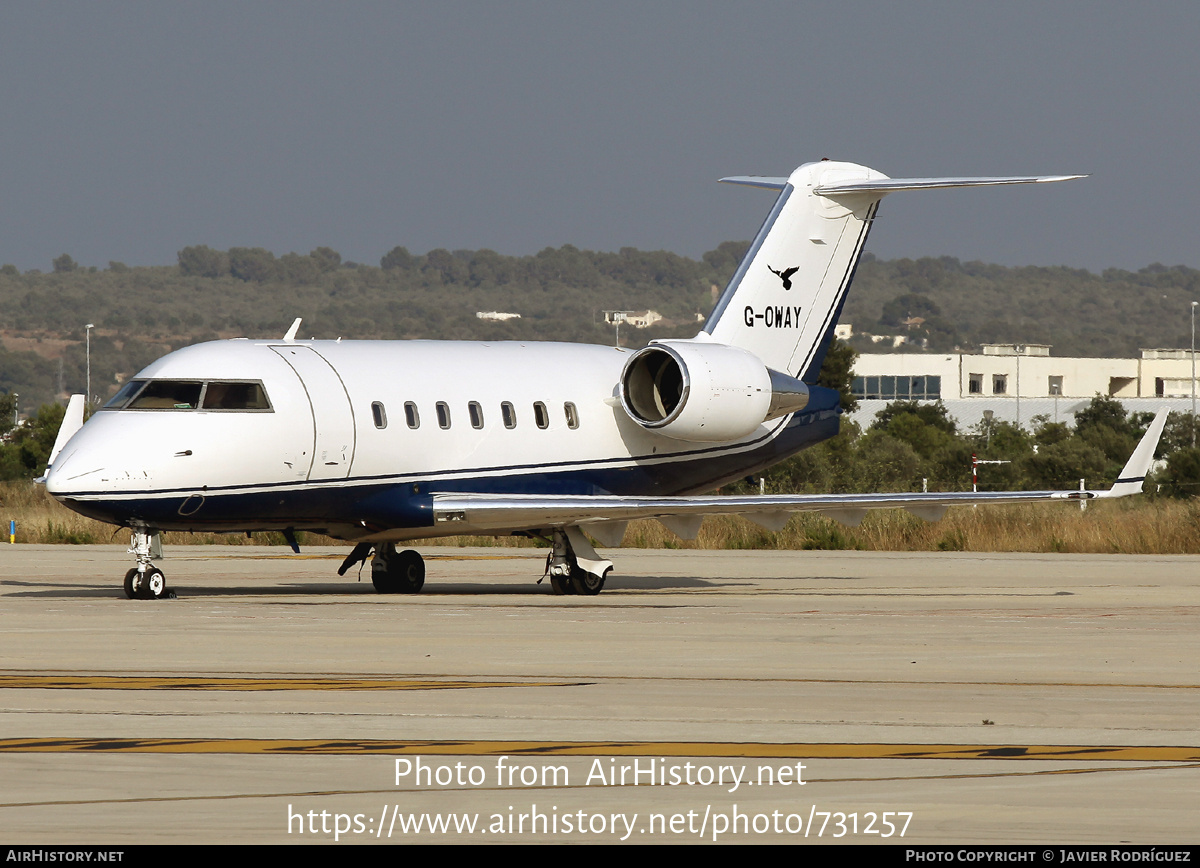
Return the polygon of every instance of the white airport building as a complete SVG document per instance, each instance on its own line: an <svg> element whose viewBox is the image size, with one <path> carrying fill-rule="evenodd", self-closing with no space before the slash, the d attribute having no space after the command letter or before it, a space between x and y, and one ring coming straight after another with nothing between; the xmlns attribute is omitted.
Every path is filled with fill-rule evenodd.
<svg viewBox="0 0 1200 868"><path fill-rule="evenodd" d="M1073 414L1099 395L1119 399L1128 411L1154 411L1163 406L1182 412L1193 411L1193 358L1190 349L1143 349L1139 358L1079 358L1051 356L1048 344L985 344L980 353L863 353L855 361L853 387L860 406L852 418L866 428L880 409L895 400L942 401L962 429L972 427L990 410L995 419L1029 425L1033 416L1045 415L1052 421L1073 422Z"/></svg>

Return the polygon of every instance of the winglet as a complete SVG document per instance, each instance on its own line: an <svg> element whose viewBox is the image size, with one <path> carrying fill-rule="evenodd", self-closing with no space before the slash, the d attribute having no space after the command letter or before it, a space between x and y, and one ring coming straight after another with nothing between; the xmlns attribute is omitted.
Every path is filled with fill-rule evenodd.
<svg viewBox="0 0 1200 868"><path fill-rule="evenodd" d="M50 455L48 461L48 465L52 465L58 455L69 440L83 426L84 404L84 394L75 394L71 396Z"/></svg>
<svg viewBox="0 0 1200 868"><path fill-rule="evenodd" d="M287 331L282 340L290 342L295 340L302 320L302 318L297 317Z"/></svg>
<svg viewBox="0 0 1200 868"><path fill-rule="evenodd" d="M1165 407L1158 412L1127 462L1116 481L1110 490L1099 493L1098 497L1120 497L1140 493L1168 417L1169 412Z"/></svg>

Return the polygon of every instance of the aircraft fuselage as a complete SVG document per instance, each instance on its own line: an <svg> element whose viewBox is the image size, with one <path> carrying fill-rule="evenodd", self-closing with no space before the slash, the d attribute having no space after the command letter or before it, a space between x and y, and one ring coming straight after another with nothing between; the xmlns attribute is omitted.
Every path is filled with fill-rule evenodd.
<svg viewBox="0 0 1200 868"><path fill-rule="evenodd" d="M631 351L619 348L561 343L397 341L231 341L205 343L176 351L150 365L130 382L152 382L157 394L96 412L55 462L47 480L48 491L75 510L107 522L192 531L311 529L350 539L403 539L472 531L471 526L434 527L431 506L434 493L677 495L705 491L771 464L838 431L838 393L814 386L804 411L760 424L750 435L729 443L687 443L635 424L616 399L618 380ZM243 395L257 384L263 392L256 402ZM218 397L241 389L235 402Z"/></svg>

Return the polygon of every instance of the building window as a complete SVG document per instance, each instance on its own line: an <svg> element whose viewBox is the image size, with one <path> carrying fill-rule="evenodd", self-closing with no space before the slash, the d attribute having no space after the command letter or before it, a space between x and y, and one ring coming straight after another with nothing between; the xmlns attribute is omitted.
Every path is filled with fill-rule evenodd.
<svg viewBox="0 0 1200 868"><path fill-rule="evenodd" d="M481 405L477 402L471 401L468 406L470 421L473 428L478 429L482 429L484 425L483 411Z"/></svg>
<svg viewBox="0 0 1200 868"><path fill-rule="evenodd" d="M994 395L1002 395L1007 394L1007 379L1006 375L997 375L992 376L992 391Z"/></svg>
<svg viewBox="0 0 1200 868"><path fill-rule="evenodd" d="M969 374L968 393L974 395L981 395L983 392L983 374L974 373Z"/></svg>
<svg viewBox="0 0 1200 868"><path fill-rule="evenodd" d="M418 407L414 402L409 401L404 404L406 421L409 428L414 429L419 428L420 423Z"/></svg>
<svg viewBox="0 0 1200 868"><path fill-rule="evenodd" d="M436 412L439 426L443 429L449 429L451 425L450 409L446 402L436 402Z"/></svg>
<svg viewBox="0 0 1200 868"><path fill-rule="evenodd" d="M536 426L540 429L546 429L549 425L549 418L547 409L544 403L540 402L535 402L533 406Z"/></svg>
<svg viewBox="0 0 1200 868"><path fill-rule="evenodd" d="M516 427L515 409L512 403L507 401L501 403L502 418L504 426L508 429L512 429Z"/></svg>
<svg viewBox="0 0 1200 868"><path fill-rule="evenodd" d="M1052 396L1059 396L1063 394L1063 377L1060 375L1053 375L1048 377L1048 394Z"/></svg>
<svg viewBox="0 0 1200 868"><path fill-rule="evenodd" d="M566 418L567 424L570 429L577 429L579 426L579 420L576 405L572 402L566 402L564 405L564 411Z"/></svg>
<svg viewBox="0 0 1200 868"><path fill-rule="evenodd" d="M376 401L371 404L373 418L375 426L380 429L386 428L387 424L386 413L384 406L381 402Z"/></svg>
<svg viewBox="0 0 1200 868"><path fill-rule="evenodd" d="M853 396L860 399L903 400L940 400L940 376L927 375L925 376L897 377L878 376L854 378L851 388Z"/></svg>

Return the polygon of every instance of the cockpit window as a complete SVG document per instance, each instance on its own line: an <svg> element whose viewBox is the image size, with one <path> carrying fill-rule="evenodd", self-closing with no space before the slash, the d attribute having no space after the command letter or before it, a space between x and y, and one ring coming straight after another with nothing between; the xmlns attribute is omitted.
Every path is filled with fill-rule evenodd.
<svg viewBox="0 0 1200 868"><path fill-rule="evenodd" d="M104 409L170 410L271 411L271 405L261 382L191 381L163 380L136 380L126 383L110 401L104 405Z"/></svg>
<svg viewBox="0 0 1200 868"><path fill-rule="evenodd" d="M261 384L256 382L252 383L210 382L206 385L201 409L212 410L264 410L271 409Z"/></svg>
<svg viewBox="0 0 1200 868"><path fill-rule="evenodd" d="M146 381L142 380L134 380L128 382L122 386L120 390L104 405L103 409L119 409L125 405L129 400L135 394L145 385Z"/></svg>
<svg viewBox="0 0 1200 868"><path fill-rule="evenodd" d="M126 409L166 409L189 410L198 408L203 382L169 381L149 381L143 390L128 404Z"/></svg>

